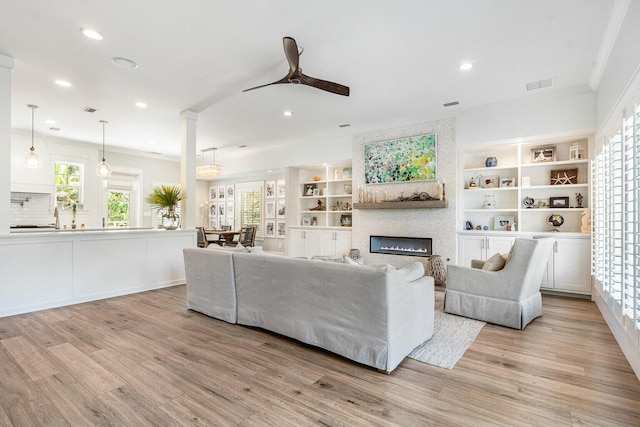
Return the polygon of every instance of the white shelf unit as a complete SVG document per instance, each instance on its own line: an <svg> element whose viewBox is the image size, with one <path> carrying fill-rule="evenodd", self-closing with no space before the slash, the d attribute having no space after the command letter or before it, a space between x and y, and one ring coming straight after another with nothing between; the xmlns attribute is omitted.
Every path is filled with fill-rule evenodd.
<svg viewBox="0 0 640 427"><path fill-rule="evenodd" d="M461 193L461 215L459 219L459 230L465 230L468 222L472 224L474 231L478 225L482 231L495 231L494 224L496 216L513 216L517 231L530 232L541 232L552 231L546 220L550 214L560 214L564 220L563 226L557 227L559 232L580 232L583 211L590 206L590 186L589 182L590 164L589 159L570 160L570 147L577 142L588 151L589 135L563 140L554 140L484 149L465 153L462 162L463 189ZM573 184L551 184L551 170L577 170L577 181ZM557 160L545 162L532 162L532 149L539 147L554 147ZM476 176L480 184L489 179L499 183L501 179L513 179L510 186L494 188L469 188L469 182ZM568 197L569 204L567 208L550 207L551 197ZM498 167L482 167L486 158L491 156L498 158ZM482 208L486 196L493 196L496 207L487 209ZM534 199L534 207L526 207L523 202L526 197ZM582 207L577 207L577 198L578 192L582 197Z"/></svg>
<svg viewBox="0 0 640 427"><path fill-rule="evenodd" d="M298 205L298 226L312 225L315 217L315 226L345 228L344 223L351 223L352 207L352 181L350 175L345 178L346 172L352 170L350 165L346 165L299 168L299 174L300 178L298 186L299 190ZM320 201L326 210L311 210L319 205ZM343 216L347 216L348 221L344 220Z"/></svg>

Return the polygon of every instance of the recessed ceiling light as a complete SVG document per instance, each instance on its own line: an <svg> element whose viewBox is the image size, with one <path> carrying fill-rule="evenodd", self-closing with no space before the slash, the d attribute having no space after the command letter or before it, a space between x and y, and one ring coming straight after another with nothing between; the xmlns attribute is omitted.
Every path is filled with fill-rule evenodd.
<svg viewBox="0 0 640 427"><path fill-rule="evenodd" d="M83 28L80 30L82 34L91 39L96 40L101 40L103 39L103 35L97 31L89 28Z"/></svg>
<svg viewBox="0 0 640 427"><path fill-rule="evenodd" d="M55 125L56 123L56 121L54 120L49 119L45 121L46 124Z"/></svg>
<svg viewBox="0 0 640 427"><path fill-rule="evenodd" d="M139 108L147 108L147 104L143 102L136 102L135 106Z"/></svg>
<svg viewBox="0 0 640 427"><path fill-rule="evenodd" d="M266 173L271 173L274 171L270 169L266 171L268 172Z"/></svg>
<svg viewBox="0 0 640 427"><path fill-rule="evenodd" d="M288 117L292 116L294 113L292 111L286 110L283 114Z"/></svg>
<svg viewBox="0 0 640 427"><path fill-rule="evenodd" d="M465 71L469 70L473 68L473 63L466 61L467 62L463 62L459 67L460 70Z"/></svg>
<svg viewBox="0 0 640 427"><path fill-rule="evenodd" d="M56 79L55 84L60 86L63 87L70 87L72 86L71 83L63 80L57 80Z"/></svg>
<svg viewBox="0 0 640 427"><path fill-rule="evenodd" d="M111 59L111 62L115 65L122 68L135 69L139 66L133 61L125 58L119 57L115 57Z"/></svg>

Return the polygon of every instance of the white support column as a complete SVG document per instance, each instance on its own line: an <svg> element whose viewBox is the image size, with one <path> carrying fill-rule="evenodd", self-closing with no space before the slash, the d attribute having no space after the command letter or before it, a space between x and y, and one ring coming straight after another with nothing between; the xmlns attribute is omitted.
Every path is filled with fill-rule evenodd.
<svg viewBox="0 0 640 427"><path fill-rule="evenodd" d="M14 66L14 58L0 54L0 234L8 234L10 223L10 197L11 175L11 73Z"/></svg>
<svg viewBox="0 0 640 427"><path fill-rule="evenodd" d="M181 187L186 192L187 196L186 200L182 202L181 209L182 223L181 228L185 230L195 229L196 225L197 212L196 201L196 131L197 113L189 110L181 111L180 120L181 118Z"/></svg>

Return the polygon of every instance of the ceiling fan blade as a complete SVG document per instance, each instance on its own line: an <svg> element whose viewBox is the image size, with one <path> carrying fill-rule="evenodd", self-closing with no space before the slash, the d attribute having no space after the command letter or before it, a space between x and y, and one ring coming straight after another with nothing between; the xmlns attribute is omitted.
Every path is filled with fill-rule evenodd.
<svg viewBox="0 0 640 427"><path fill-rule="evenodd" d="M315 78L303 74L299 71L298 75L301 84L307 85L313 87L333 93L345 96L349 96L350 92L350 88L346 86L340 84L319 79Z"/></svg>
<svg viewBox="0 0 640 427"><path fill-rule="evenodd" d="M289 63L290 69L289 76L291 76L298 70L299 64L299 52L296 40L290 37L283 37L283 45L286 57Z"/></svg>
<svg viewBox="0 0 640 427"><path fill-rule="evenodd" d="M287 76L286 76L282 79L275 82L270 83L261 85L243 90L242 92L246 92L265 87L277 84L281 84L290 83L288 74Z"/></svg>

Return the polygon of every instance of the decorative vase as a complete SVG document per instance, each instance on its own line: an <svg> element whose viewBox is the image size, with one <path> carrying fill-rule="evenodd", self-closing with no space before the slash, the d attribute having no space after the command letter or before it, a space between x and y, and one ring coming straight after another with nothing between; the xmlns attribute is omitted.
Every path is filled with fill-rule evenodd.
<svg viewBox="0 0 640 427"><path fill-rule="evenodd" d="M174 230L178 228L180 224L180 216L176 213L174 209L170 209L166 212L162 214L162 227L167 230Z"/></svg>
<svg viewBox="0 0 640 427"><path fill-rule="evenodd" d="M431 255L427 263L426 275L434 278L435 284L446 284L446 266L444 261L440 255Z"/></svg>
<svg viewBox="0 0 640 427"><path fill-rule="evenodd" d="M494 196L495 195L486 195L483 203L482 208L489 209L497 208L496 207L496 202Z"/></svg>
<svg viewBox="0 0 640 427"><path fill-rule="evenodd" d="M487 157L485 161L485 166L488 167L496 167L498 163L497 158L492 156L493 157Z"/></svg>

